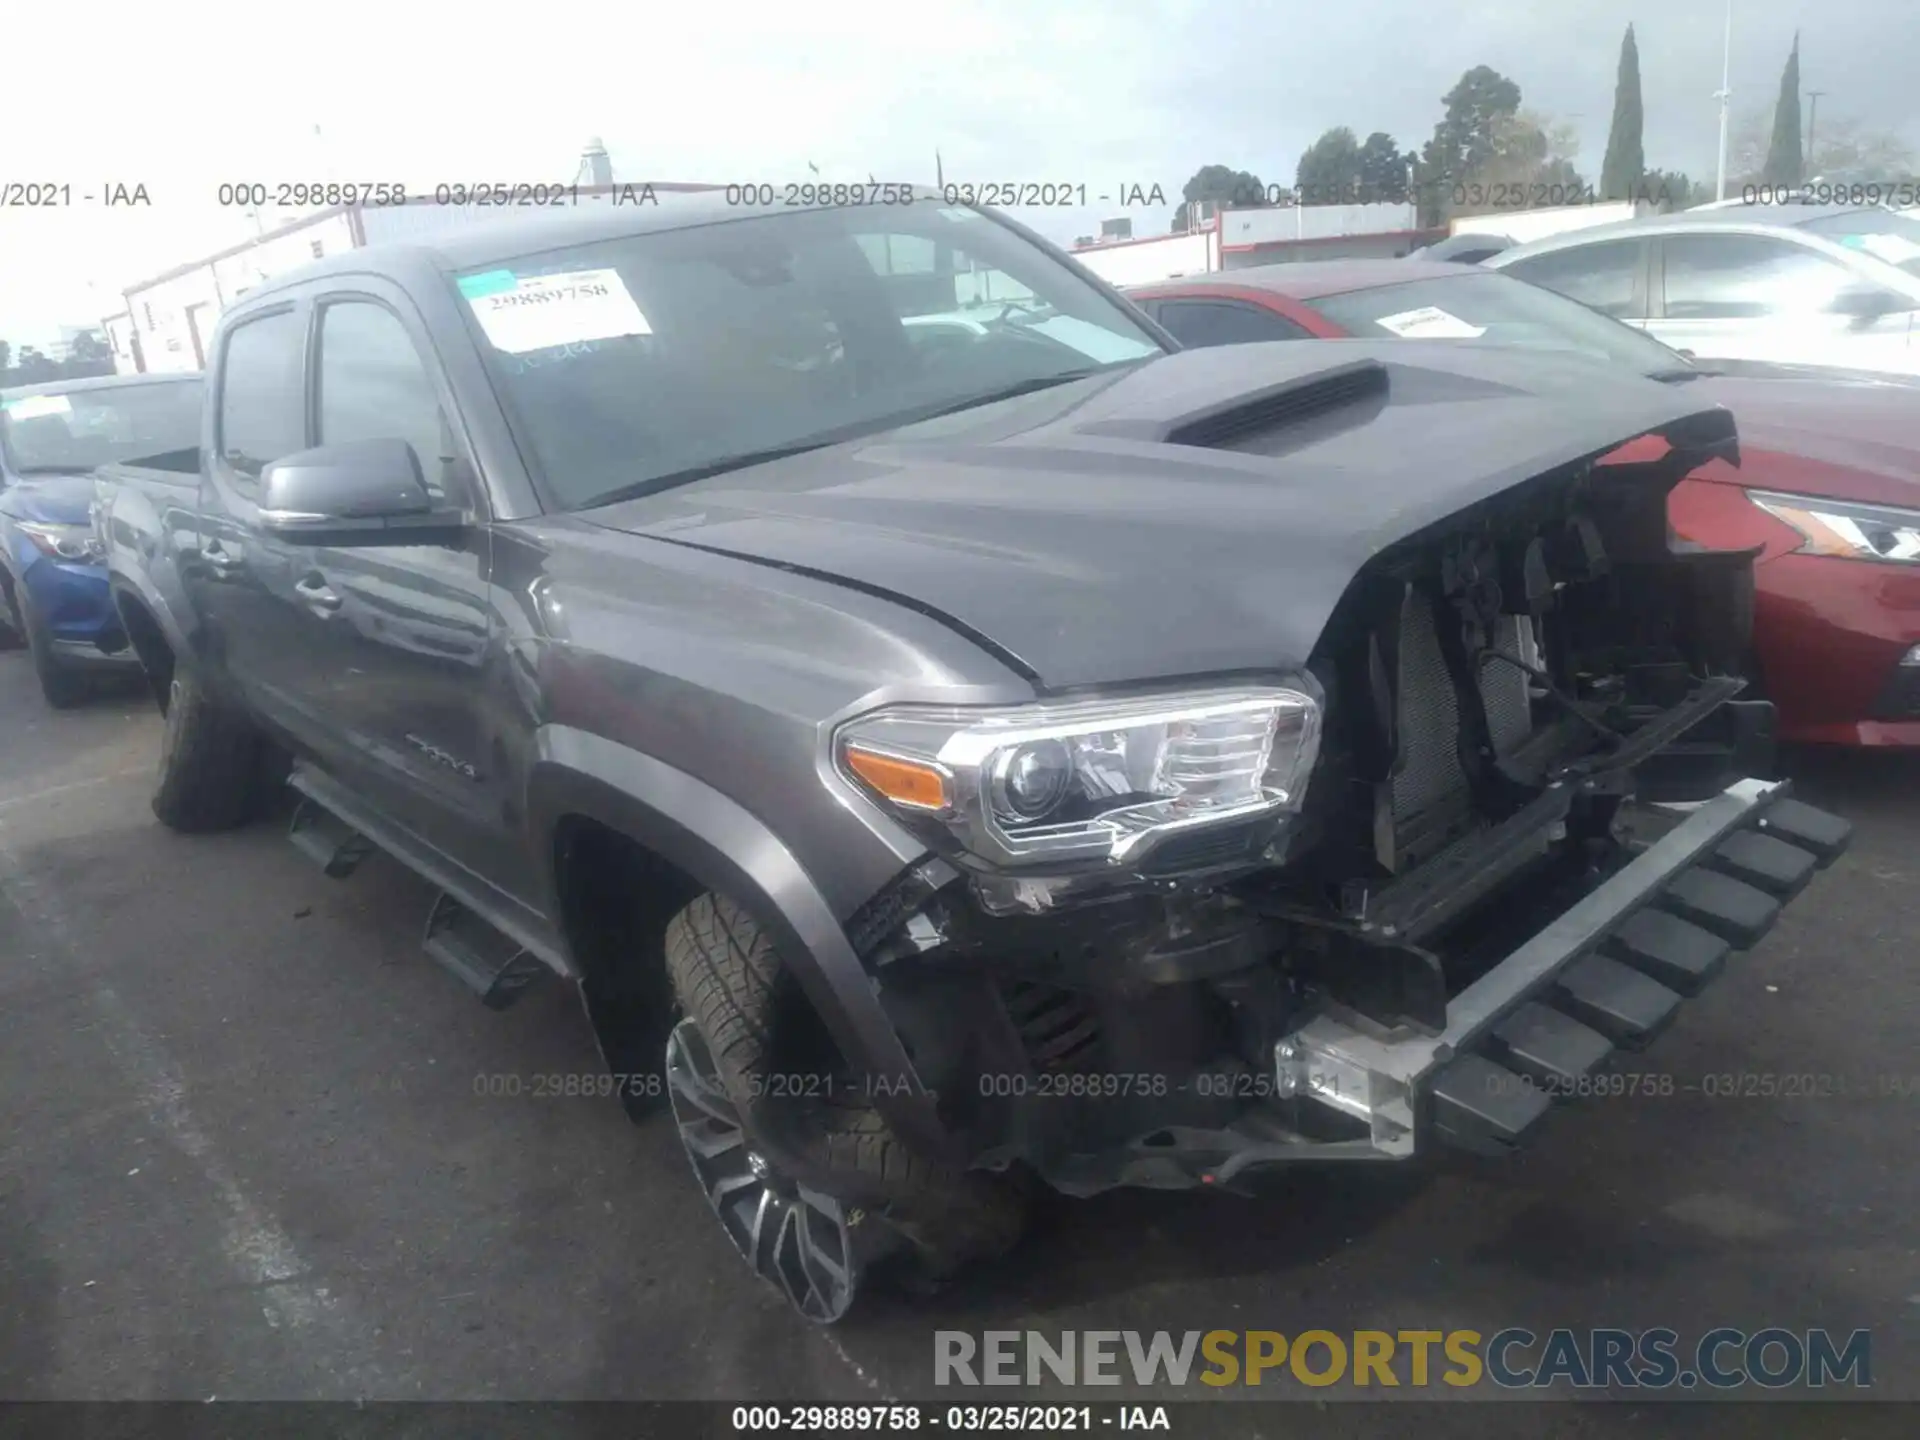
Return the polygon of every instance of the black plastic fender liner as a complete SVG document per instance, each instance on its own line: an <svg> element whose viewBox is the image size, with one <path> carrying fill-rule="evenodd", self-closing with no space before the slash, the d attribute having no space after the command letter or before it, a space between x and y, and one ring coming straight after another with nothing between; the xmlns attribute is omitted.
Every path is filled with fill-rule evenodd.
<svg viewBox="0 0 1920 1440"><path fill-rule="evenodd" d="M876 987L820 891L793 853L749 811L691 775L604 737L569 727L548 725L539 732L539 756L529 777L527 819L545 897L557 896L552 838L561 815L576 814L593 818L672 861L708 889L731 896L766 927L848 1063L866 1078L875 1106L904 1139L930 1156L954 1157L959 1143L946 1127L879 1000Z"/></svg>

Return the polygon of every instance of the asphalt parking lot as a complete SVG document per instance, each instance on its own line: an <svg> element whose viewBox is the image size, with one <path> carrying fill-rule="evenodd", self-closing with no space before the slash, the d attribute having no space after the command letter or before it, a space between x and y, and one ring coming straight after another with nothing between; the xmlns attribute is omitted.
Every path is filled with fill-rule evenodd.
<svg viewBox="0 0 1920 1440"><path fill-rule="evenodd" d="M571 993L551 983L502 1016L476 1005L419 952L425 887L383 859L343 883L325 879L269 826L198 840L168 834L146 808L159 720L139 695L50 712L18 651L0 661L0 1398L934 1399L932 1331L947 1329L1430 1329L1579 1326L1871 1328L1876 1398L1920 1400L1920 1144L1920 985L1914 961L1920 874L1920 760L1855 754L1794 757L1802 794L1855 820L1856 845L1636 1068L1674 1076L1673 1094L1588 1102L1510 1164L1450 1163L1417 1173L1299 1174L1267 1183L1260 1198L1131 1194L1047 1207L1030 1242L999 1270L935 1298L877 1297L832 1332L806 1327L745 1271L710 1220L666 1121L634 1128L611 1099L487 1098L485 1077L593 1071L598 1057ZM1906 1078L1906 1095L1711 1097L1701 1078L1731 1071ZM1343 1433L1361 1422L1351 1389L1276 1409L1270 1433ZM1727 1432L1698 1405L1635 1405L1635 1434ZM1554 1433L1584 1433L1627 1407L1568 1406ZM1866 1412L1836 1403L1830 1433L1867 1434ZM1475 1405L1436 1429L1476 1434Z"/></svg>

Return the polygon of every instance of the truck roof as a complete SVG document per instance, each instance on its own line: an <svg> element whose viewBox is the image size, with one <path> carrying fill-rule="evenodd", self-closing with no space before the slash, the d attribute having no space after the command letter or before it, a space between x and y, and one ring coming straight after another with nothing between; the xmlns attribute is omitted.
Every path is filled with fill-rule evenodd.
<svg viewBox="0 0 1920 1440"><path fill-rule="evenodd" d="M198 382L204 378L201 371L158 374L113 375L63 379L0 389L0 401L31 396L74 393L87 391L173 383Z"/></svg>

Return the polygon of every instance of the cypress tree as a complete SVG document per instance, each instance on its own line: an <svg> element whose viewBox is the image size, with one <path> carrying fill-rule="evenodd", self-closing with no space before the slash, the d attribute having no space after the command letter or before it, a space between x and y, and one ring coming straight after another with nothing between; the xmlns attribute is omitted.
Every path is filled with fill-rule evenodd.
<svg viewBox="0 0 1920 1440"><path fill-rule="evenodd" d="M1783 73L1771 139L1761 181L1777 185L1798 185L1803 178L1802 132L1800 100L1800 73L1797 32Z"/></svg>
<svg viewBox="0 0 1920 1440"><path fill-rule="evenodd" d="M1620 50L1614 107L1609 138L1601 173L1602 198L1612 200L1633 198L1644 177L1643 124L1642 100L1636 40L1631 23L1627 28Z"/></svg>

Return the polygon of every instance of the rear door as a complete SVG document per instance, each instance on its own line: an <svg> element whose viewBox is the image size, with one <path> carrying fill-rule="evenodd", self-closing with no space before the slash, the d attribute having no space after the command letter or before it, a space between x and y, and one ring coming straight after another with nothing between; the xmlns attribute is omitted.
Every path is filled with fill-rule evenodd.
<svg viewBox="0 0 1920 1440"><path fill-rule="evenodd" d="M298 555L259 525L260 475L267 464L308 447L304 365L309 307L304 299L291 298L246 314L221 335L213 385L213 432L199 489L197 554L182 557L182 580L199 625L195 638L211 676L238 691L246 704L305 748L321 739L323 728L310 703L314 679L328 667L314 647L325 640L306 598L296 592Z"/></svg>

